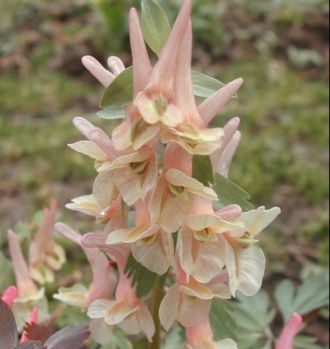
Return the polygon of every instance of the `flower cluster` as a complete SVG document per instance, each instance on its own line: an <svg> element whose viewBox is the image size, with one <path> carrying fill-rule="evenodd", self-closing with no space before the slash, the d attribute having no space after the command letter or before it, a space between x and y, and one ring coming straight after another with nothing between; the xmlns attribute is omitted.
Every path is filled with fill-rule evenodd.
<svg viewBox="0 0 330 349"><path fill-rule="evenodd" d="M130 257L152 272L160 276L167 275L166 292L159 307L158 315L165 330L169 331L176 321L186 329L187 349L217 348L234 349L237 345L230 339L215 343L209 321L210 308L214 298L229 299L239 291L248 296L256 294L261 287L265 266L265 258L256 238L280 213L279 207L268 210L263 207L244 212L238 204L232 204L218 209L216 203L220 197L211 183L203 183L193 175L193 162L196 157L210 157L213 173L226 177L231 161L240 142L239 119L234 117L222 128L209 128L211 121L235 95L242 84L243 79L235 79L198 105L194 96L191 74L192 37L191 14L191 0L185 0L171 33L155 65L151 64L136 9L132 9L129 18L133 68L134 97L126 107L126 116L122 123L113 130L111 136L82 117L74 118L74 124L87 139L68 145L73 149L94 159L97 173L92 194L74 199L66 207L95 217L100 224L102 231L81 235L62 223L56 224L56 229L83 249L92 267L93 281L88 289L81 285L60 289L55 298L84 309L92 320L91 326L95 337L100 343L105 343L115 325L132 336L144 333L151 343L155 334L155 314L151 315L148 296L142 299L137 294L134 282L125 269ZM104 69L93 57L83 57L83 64L105 86L109 86L125 68L118 58L111 57L108 62L111 71ZM37 278L48 277L48 270L33 273Z"/></svg>
<svg viewBox="0 0 330 349"><path fill-rule="evenodd" d="M52 200L49 208L45 208L43 212L43 219L32 239L28 252L28 263L24 255L18 236L10 229L7 233L10 256L13 263L16 281L18 295L14 299L13 310L16 316L17 323L20 330L22 329L27 318L36 305L38 307L42 321L48 319L48 306L45 294L44 286L54 282L55 278L55 272L61 269L66 260L64 249L53 240L53 230L56 219L57 207L57 202Z"/></svg>

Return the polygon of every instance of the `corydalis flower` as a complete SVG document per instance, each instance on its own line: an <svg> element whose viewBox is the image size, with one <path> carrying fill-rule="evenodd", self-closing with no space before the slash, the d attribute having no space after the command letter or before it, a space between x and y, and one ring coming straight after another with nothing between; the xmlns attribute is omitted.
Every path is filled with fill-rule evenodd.
<svg viewBox="0 0 330 349"><path fill-rule="evenodd" d="M89 306L87 314L92 320L102 319L109 327L116 325L128 334L135 335L142 333L146 335L150 343L155 331L155 326L153 320L149 311L145 304L136 296L136 292L130 280L126 275L124 270L125 268L127 258L121 254L116 258L119 272L119 280L115 295L115 300L107 299L97 299Z"/></svg>
<svg viewBox="0 0 330 349"><path fill-rule="evenodd" d="M56 218L57 204L55 200L51 200L50 208L44 208L44 217L43 221L39 227L37 232L33 237L29 250L29 268L31 277L40 284L50 283L54 281L54 271L60 270L65 261L65 253L62 247L56 243L54 241L52 237L52 231Z"/></svg>
<svg viewBox="0 0 330 349"><path fill-rule="evenodd" d="M135 99L133 103L133 107L129 109L127 119L113 132L114 144L120 151L132 145L135 149L149 142L161 132L161 138L164 143L177 143L192 154L210 155L220 147L224 133L222 129L209 129L205 128L212 119L235 94L243 82L241 78L227 85L197 107L193 93L191 77L191 64L192 34L190 18L191 8L191 0L186 0L178 17L172 31L156 65L152 69L141 31L137 12L133 9L130 16L130 32L133 62ZM138 144L134 141L139 138Z"/></svg>
<svg viewBox="0 0 330 349"><path fill-rule="evenodd" d="M115 288L116 280L110 261L96 248L87 248L82 245L82 236L64 224L62 223L57 223L56 228L59 233L79 246L83 249L92 269L93 280L88 290L82 285L76 285L70 288L60 288L58 294L54 295L54 298L59 300L65 303L83 308L87 308L94 300L101 298L110 298Z"/></svg>
<svg viewBox="0 0 330 349"><path fill-rule="evenodd" d="M229 299L231 295L229 289L225 283L226 277L221 275L213 280L206 284L199 283L191 277L189 278L182 268L179 262L177 266L176 282L167 292L161 303L159 311L159 316L162 324L167 331L171 328L176 319L184 327L197 326L207 322L211 306L211 302L214 298ZM198 313L198 317L194 315Z"/></svg>
<svg viewBox="0 0 330 349"><path fill-rule="evenodd" d="M174 245L172 237L168 232L164 231L158 223L152 223L146 202L139 201L136 206L136 226L131 229L121 229L110 232L106 243L110 245L123 244L130 244L132 253L135 259L150 270L160 275L164 274L168 271L169 267L173 265L174 257Z"/></svg>
<svg viewBox="0 0 330 349"><path fill-rule="evenodd" d="M29 269L21 249L20 243L17 237L13 231L9 230L8 235L9 250L14 269L17 289L17 296L14 301L13 309L16 315L19 329L22 329L24 324L34 307L38 306L40 313L41 319L44 320L48 318L48 307L44 292L44 288L39 289L33 281L30 274Z"/></svg>

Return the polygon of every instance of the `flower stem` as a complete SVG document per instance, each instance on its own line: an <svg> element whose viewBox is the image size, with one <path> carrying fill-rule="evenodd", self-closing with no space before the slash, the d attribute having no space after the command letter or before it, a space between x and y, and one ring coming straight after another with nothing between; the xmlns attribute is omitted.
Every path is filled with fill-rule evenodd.
<svg viewBox="0 0 330 349"><path fill-rule="evenodd" d="M162 300L163 292L160 282L160 279L158 278L153 292L152 303L152 314L155 326L155 333L153 338L152 343L150 343L149 349L160 349L161 341L161 325L159 317L159 311L160 305Z"/></svg>

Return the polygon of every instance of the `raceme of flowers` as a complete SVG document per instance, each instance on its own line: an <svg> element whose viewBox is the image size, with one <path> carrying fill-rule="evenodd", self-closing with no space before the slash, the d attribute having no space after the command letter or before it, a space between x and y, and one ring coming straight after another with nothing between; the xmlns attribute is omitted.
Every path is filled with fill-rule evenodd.
<svg viewBox="0 0 330 349"><path fill-rule="evenodd" d="M142 333L151 341L155 333L155 323L148 307L148 298L142 299L138 297L132 281L124 271L130 254L148 270L161 276L169 272L172 284L165 287L165 294L159 307L159 318L165 330L169 331L176 321L186 328L187 342L186 348L235 348L236 344L230 339L215 344L208 318L213 298L229 299L239 291L248 296L254 295L260 289L265 269L265 258L256 238L280 213L279 207L268 210L262 207L244 213L240 206L234 204L218 209L214 208L219 196L210 185L205 185L192 176L193 156L212 156L213 171L228 168L239 142L238 119L233 119L223 128L210 128L209 124L236 93L244 80L238 79L228 84L200 104L196 105L191 78L192 29L191 24L191 1L186 0L178 16L173 29L155 65L151 63L140 26L138 12L132 8L129 18L133 66L134 98L128 106L125 119L109 134L80 117L74 119L74 124L87 139L68 145L73 149L94 159L97 176L94 182L92 194L74 199L66 207L95 217L101 224L101 231L83 236L63 224L57 224L56 229L81 247L90 261L93 272L93 282L89 289L79 285L69 289L61 289L56 297L64 302L85 308L89 317L98 324L96 337L102 338L116 326L132 336ZM105 70L93 57L83 57L83 63L100 82L107 86L125 69L119 59L113 58L108 62L112 72ZM113 264L118 272L114 273Z"/></svg>
<svg viewBox="0 0 330 349"><path fill-rule="evenodd" d="M233 349L238 347L230 338L215 343L209 318L213 298L230 299L240 292L247 296L255 295L261 287L265 269L265 257L258 243L259 234L280 214L280 209L260 207L249 211L234 203L220 208L217 201L221 198L211 182L204 182L194 175L194 160L202 158L210 159L213 175L227 177L230 165L240 141L239 118L233 118L221 128L211 128L210 123L236 94L244 80L236 79L197 105L194 94L191 73L192 45L191 0L185 0L172 30L157 62L152 65L143 36L137 11L132 9L129 16L129 27L133 66L133 98L127 106L124 120L109 134L81 117L74 118L74 124L86 139L68 145L73 149L95 160L96 176L91 194L73 199L68 208L95 217L99 225L98 231L83 235L60 222L54 226L58 232L79 246L84 252L90 264L93 277L90 287L79 284L59 290L55 298L65 303L83 309L91 320L90 326L94 339L103 345L111 340L111 334L118 328L129 335L144 335L152 344L159 335L158 317L164 330L168 331L177 323L184 327L186 334L185 349ZM45 294L41 285L54 281L54 274L65 262L65 252L49 237L55 218L56 206L54 202L45 212L45 219L30 248L29 265L25 262L17 237L11 230L8 234L11 255L14 262L18 291L14 305L25 309L24 318ZM83 64L105 87L109 87L126 68L118 57L109 57L109 71L90 55L82 58ZM128 271L128 265L132 260L160 279L151 291L141 296L134 278ZM283 343L288 343L294 336L290 331L284 335ZM153 304L156 298L161 298L155 313ZM284 345L278 349L290 348Z"/></svg>

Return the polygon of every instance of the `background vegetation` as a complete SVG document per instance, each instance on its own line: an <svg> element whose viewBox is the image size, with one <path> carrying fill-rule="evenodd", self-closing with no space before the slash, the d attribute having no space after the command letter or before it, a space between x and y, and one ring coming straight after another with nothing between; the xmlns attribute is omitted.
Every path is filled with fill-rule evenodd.
<svg viewBox="0 0 330 349"><path fill-rule="evenodd" d="M241 115L243 141L232 168L231 177L251 194L253 203L281 206L283 214L262 239L269 260L265 288L271 291L276 281L287 277L297 284L312 271L317 273L328 268L329 259L328 180L328 96L328 2L324 0L195 0L193 18L195 37L194 65L201 71L227 82L239 76L244 77L246 82L240 93L238 102L233 102L215 122L222 125L230 116ZM126 65L130 64L127 30L127 11L134 3L137 7L140 1L126 0L59 0L55 2L47 0L1 0L0 5L0 160L0 229L1 265L7 266L5 232L8 227L14 227L23 237L33 230L40 216L31 217L54 197L58 199L61 208L73 197L90 192L93 173L92 163L67 148L66 144L79 139L78 133L73 127L71 121L74 116L82 115L107 128L107 122L98 120L95 115L102 88L84 71L79 57L91 53L103 62L110 55L120 55ZM314 314L307 332L317 336L320 345L327 346L329 342L327 327L328 311ZM71 248L70 263L59 280L63 285L71 282L64 277L71 270L78 270L70 278L78 280L82 278L85 260ZM61 218L77 227L91 227L92 222L63 209ZM162 0L163 4L173 20L181 0ZM0 290L9 282L11 273L0 275ZM64 312L59 321L66 324L75 313Z"/></svg>

